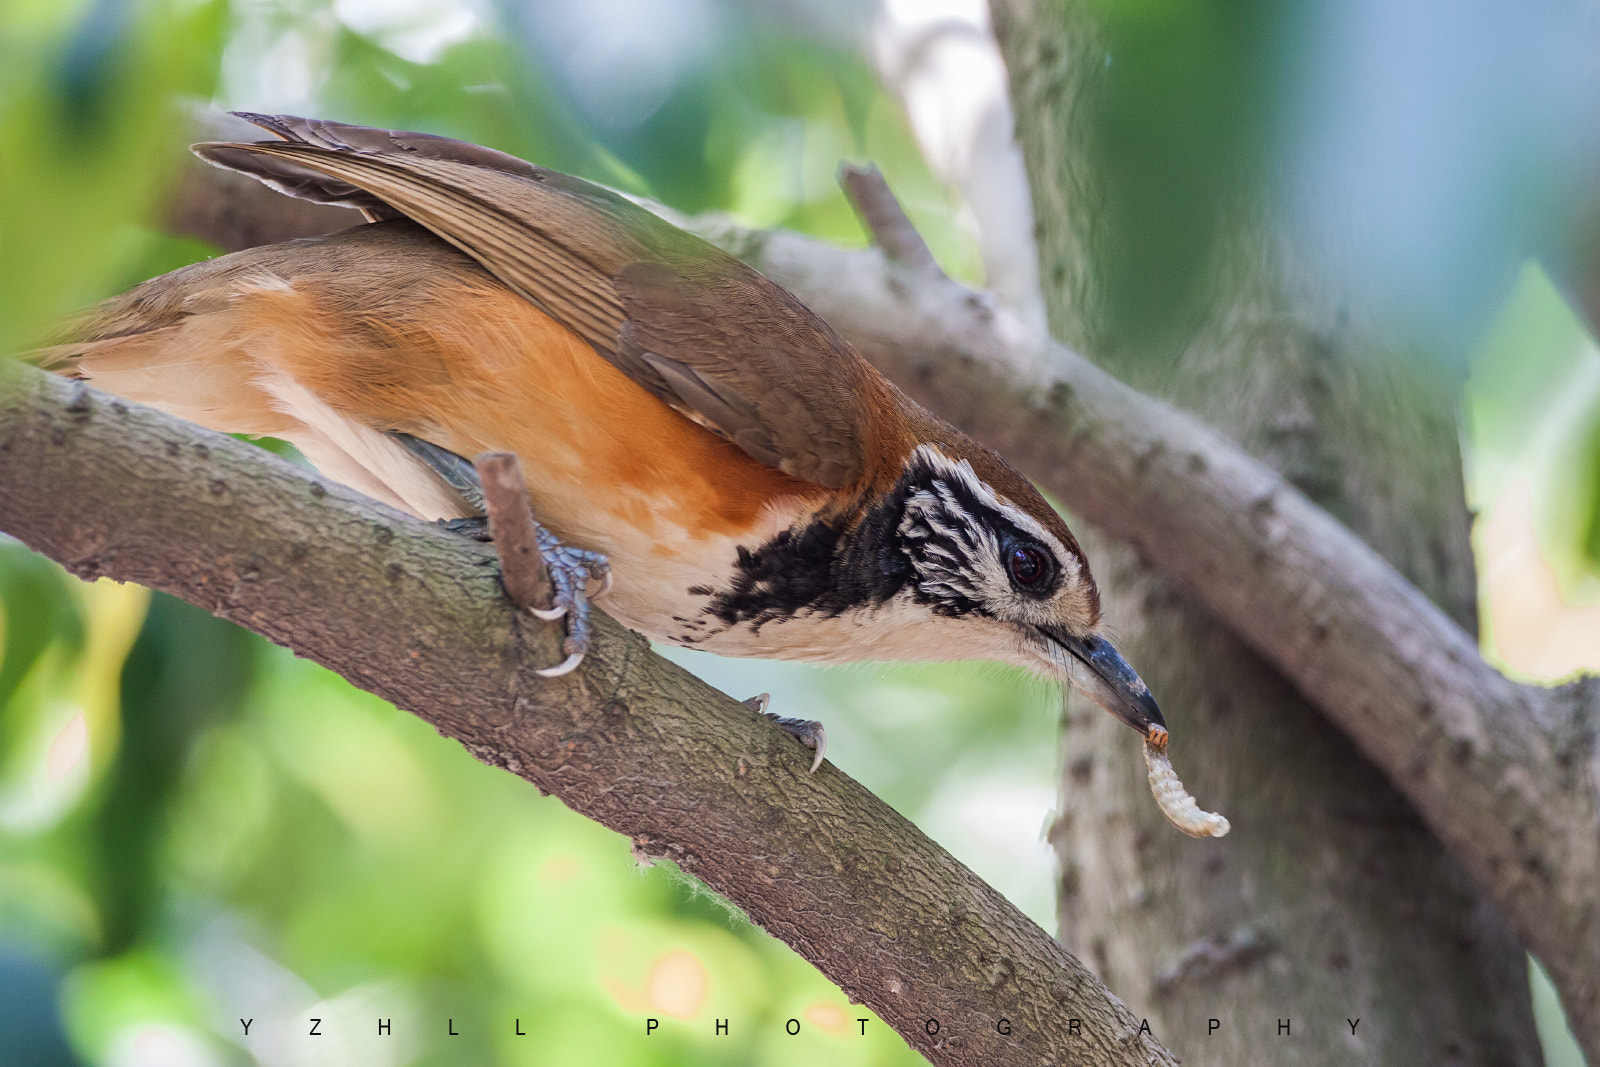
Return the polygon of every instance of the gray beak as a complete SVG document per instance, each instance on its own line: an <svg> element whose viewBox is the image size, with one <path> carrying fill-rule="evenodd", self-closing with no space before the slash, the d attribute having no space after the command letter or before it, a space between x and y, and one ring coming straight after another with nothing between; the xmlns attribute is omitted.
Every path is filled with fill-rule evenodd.
<svg viewBox="0 0 1600 1067"><path fill-rule="evenodd" d="M1074 673L1074 684L1099 705L1152 741L1165 742L1167 731L1161 711L1143 681L1117 650L1106 640L1097 636L1078 637L1053 628L1041 628L1040 632L1051 642L1063 648L1088 671Z"/></svg>

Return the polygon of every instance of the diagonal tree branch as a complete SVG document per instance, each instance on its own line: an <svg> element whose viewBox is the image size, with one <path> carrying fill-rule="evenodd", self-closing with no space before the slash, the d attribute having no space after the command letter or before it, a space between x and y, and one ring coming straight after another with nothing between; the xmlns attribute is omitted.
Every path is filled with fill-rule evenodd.
<svg viewBox="0 0 1600 1067"><path fill-rule="evenodd" d="M1185 582L1219 618L1271 662L1382 767L1505 913L1551 974L1586 1056L1600 1064L1600 699L1600 680L1591 677L1558 689L1514 684L1481 659L1476 642L1368 546L1275 473L1193 417L1128 388L1068 348L1030 328L988 296L930 272L899 266L878 249L846 250L786 231L752 231L718 216L673 219L739 256L798 295L860 348L864 355L920 402L1000 451L1080 516L1136 546L1150 561ZM276 241L338 227L330 210L311 230L299 216L256 234ZM225 199L226 188L196 183Z"/></svg>
<svg viewBox="0 0 1600 1067"><path fill-rule="evenodd" d="M938 1064L1174 1065L1171 1055L1139 1030L1140 1021L1054 940L916 828L835 768L806 774L808 754L765 720L649 651L644 641L596 611L594 645L581 670L558 680L540 679L533 669L557 660L561 630L516 611L501 587L493 550L385 507L247 444L19 365L0 363L0 527L85 578L106 576L167 591L264 635L423 718L484 761L517 774L589 817L632 837L638 851L671 859L738 905Z"/></svg>
<svg viewBox="0 0 1600 1067"><path fill-rule="evenodd" d="M1059 343L1040 337L983 294L901 269L875 250L844 251L792 233L747 231L724 220L701 218L688 224L796 292L913 397L1005 455L1073 511L1131 544L1158 566L1186 583L1218 617L1272 663L1380 765L1507 915L1556 983L1574 1030L1590 1058L1600 1063L1600 776L1600 678L1551 689L1513 683L1482 659L1476 642L1373 550L1278 475L1193 417L1127 387Z"/></svg>

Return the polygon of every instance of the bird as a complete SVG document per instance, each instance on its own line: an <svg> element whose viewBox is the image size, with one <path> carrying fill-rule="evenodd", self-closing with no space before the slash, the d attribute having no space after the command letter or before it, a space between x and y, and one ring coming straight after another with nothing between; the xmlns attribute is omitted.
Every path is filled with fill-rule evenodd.
<svg viewBox="0 0 1600 1067"><path fill-rule="evenodd" d="M246 174L287 195L360 210L363 221L339 232L234 252L151 279L86 311L38 359L44 366L218 431L286 439L326 476L422 519L470 525L481 510L468 457L499 450L517 457L558 594L550 615L568 615L567 659L542 673L559 676L582 662L589 585L599 580L609 614L653 640L727 655L816 662L997 659L1075 688L1164 749L1168 728L1149 689L1104 634L1100 595L1078 539L1037 489L1000 456L911 400L793 295L741 261L614 191L485 147L446 138L291 116L236 112L275 139L197 144L192 150L207 163ZM815 751L814 772L827 746L822 724L765 713Z"/></svg>

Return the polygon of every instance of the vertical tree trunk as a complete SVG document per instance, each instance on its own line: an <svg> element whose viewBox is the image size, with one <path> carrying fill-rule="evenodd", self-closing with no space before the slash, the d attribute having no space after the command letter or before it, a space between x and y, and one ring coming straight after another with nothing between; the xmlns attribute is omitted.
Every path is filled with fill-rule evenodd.
<svg viewBox="0 0 1600 1067"><path fill-rule="evenodd" d="M1140 754L1124 728L1094 708L1068 706L1061 814L1051 836L1061 864L1059 934L1188 1064L1535 1064L1542 1061L1531 1016L1524 955L1499 916L1381 774L1285 682L1177 587L1122 547L1085 531L1113 631L1168 713L1176 765L1203 806L1228 814L1235 830L1222 841L1191 841L1166 826L1145 789ZM992 0L994 20L1010 74L1019 135L1032 180L1047 304L1054 332L1132 383L1194 411L1277 468L1366 539L1464 625L1475 629L1475 583L1455 424L1456 383L1385 351L1297 280L1292 253L1255 219L1240 222L1220 263L1210 323L1157 376L1107 340L1096 275L1098 186L1087 116L1106 57L1088 0Z"/></svg>

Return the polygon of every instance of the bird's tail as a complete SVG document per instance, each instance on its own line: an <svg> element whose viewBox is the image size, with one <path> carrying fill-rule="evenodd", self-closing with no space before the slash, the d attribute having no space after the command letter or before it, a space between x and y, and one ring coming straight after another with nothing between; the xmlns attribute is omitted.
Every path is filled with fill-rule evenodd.
<svg viewBox="0 0 1600 1067"><path fill-rule="evenodd" d="M407 302L426 286L432 254L453 263L460 254L428 238L418 250L407 242L415 227L393 223L361 228L358 238L328 237L246 250L172 271L93 307L66 326L57 342L25 354L36 365L217 431L290 440L322 472L377 499L426 518L457 517L471 512L453 488L389 433L394 430L425 432L424 418L403 418L426 404L395 401L409 374L427 383L448 381L448 371L424 345L398 343L385 301ZM412 317L426 323L437 306L431 303ZM397 247L415 254L383 256Z"/></svg>
<svg viewBox="0 0 1600 1067"><path fill-rule="evenodd" d="M97 388L159 409L219 431L282 437L292 423L274 410L254 378L230 317L182 299L194 293L172 293L146 284L94 306L67 324L59 333L57 342L22 353L21 358L55 374L92 382ZM155 280L170 285L174 274Z"/></svg>

